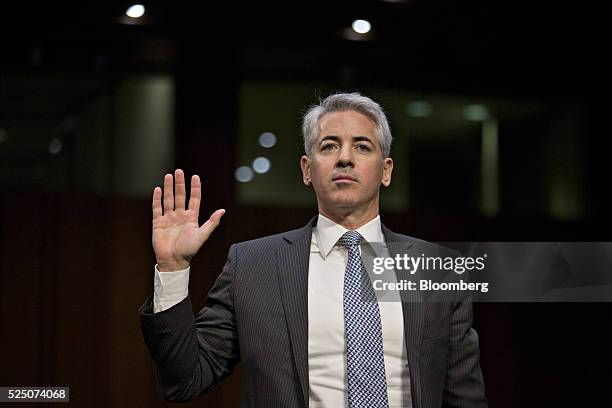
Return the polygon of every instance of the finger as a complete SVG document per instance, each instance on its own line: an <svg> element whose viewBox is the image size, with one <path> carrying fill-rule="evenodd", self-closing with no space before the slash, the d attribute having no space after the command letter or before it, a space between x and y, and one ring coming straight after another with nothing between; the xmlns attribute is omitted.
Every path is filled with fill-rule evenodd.
<svg viewBox="0 0 612 408"><path fill-rule="evenodd" d="M225 213L226 212L225 209L218 209L210 216L209 221L211 221L215 226L215 227L219 225L221 220L221 219Z"/></svg>
<svg viewBox="0 0 612 408"><path fill-rule="evenodd" d="M213 213L210 217L200 228L202 231L204 236L204 240L207 240L210 235L216 228L220 223L221 218L225 213L225 209L219 209Z"/></svg>
<svg viewBox="0 0 612 408"><path fill-rule="evenodd" d="M153 220L163 215L161 202L162 190L161 188L156 186L154 189L153 194L152 204Z"/></svg>
<svg viewBox="0 0 612 408"><path fill-rule="evenodd" d="M193 175L191 179L191 186L189 204L189 209L195 211L197 217L199 213L200 204L201 200L201 182L199 176Z"/></svg>
<svg viewBox="0 0 612 408"><path fill-rule="evenodd" d="M163 203L164 213L174 210L173 180L173 176L170 174L166 174L164 178L164 188Z"/></svg>
<svg viewBox="0 0 612 408"><path fill-rule="evenodd" d="M185 182L184 172L180 169L175 170L175 210L185 210L186 193Z"/></svg>

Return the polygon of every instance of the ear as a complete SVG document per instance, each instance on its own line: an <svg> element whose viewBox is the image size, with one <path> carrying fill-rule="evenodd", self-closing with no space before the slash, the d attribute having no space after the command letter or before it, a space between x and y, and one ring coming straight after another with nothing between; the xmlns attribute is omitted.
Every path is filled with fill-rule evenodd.
<svg viewBox="0 0 612 408"><path fill-rule="evenodd" d="M303 176L303 180L304 184L308 186L311 182L310 170L311 160L308 156L304 155L301 157L300 164Z"/></svg>
<svg viewBox="0 0 612 408"><path fill-rule="evenodd" d="M383 168L383 173L382 177L381 182L383 186L388 187L391 183L391 179L393 168L393 160L388 157L384 159Z"/></svg>

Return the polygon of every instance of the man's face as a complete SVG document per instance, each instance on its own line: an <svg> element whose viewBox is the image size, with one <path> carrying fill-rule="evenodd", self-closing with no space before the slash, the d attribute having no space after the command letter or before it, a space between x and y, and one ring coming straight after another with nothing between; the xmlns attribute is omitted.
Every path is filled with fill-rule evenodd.
<svg viewBox="0 0 612 408"><path fill-rule="evenodd" d="M304 182L308 184L312 182L320 208L327 210L356 210L361 208L378 207L379 188L381 183L386 186L390 185L393 162L390 158L383 159L379 139L376 133L375 124L363 114L353 111L343 111L325 114L320 120L318 136L311 157L303 156L301 162Z"/></svg>

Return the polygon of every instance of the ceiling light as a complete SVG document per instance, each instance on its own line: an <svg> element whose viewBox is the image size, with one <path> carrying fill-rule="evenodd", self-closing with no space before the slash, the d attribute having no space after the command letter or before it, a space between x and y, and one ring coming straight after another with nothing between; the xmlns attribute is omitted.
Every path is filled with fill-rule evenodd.
<svg viewBox="0 0 612 408"><path fill-rule="evenodd" d="M371 31L371 23L366 20L359 19L354 21L353 20L352 27L353 31L359 34L365 34Z"/></svg>
<svg viewBox="0 0 612 408"><path fill-rule="evenodd" d="M126 16L133 18L139 18L143 16L145 12L145 8L143 5L139 4L135 4L135 5L130 6L126 12Z"/></svg>

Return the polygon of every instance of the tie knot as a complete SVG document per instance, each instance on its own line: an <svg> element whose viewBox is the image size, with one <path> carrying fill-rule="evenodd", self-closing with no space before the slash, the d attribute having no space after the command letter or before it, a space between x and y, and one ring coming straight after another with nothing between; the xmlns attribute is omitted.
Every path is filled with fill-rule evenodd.
<svg viewBox="0 0 612 408"><path fill-rule="evenodd" d="M338 241L339 244L348 248L348 247L358 245L363 238L357 231L346 231L348 232L344 233Z"/></svg>

